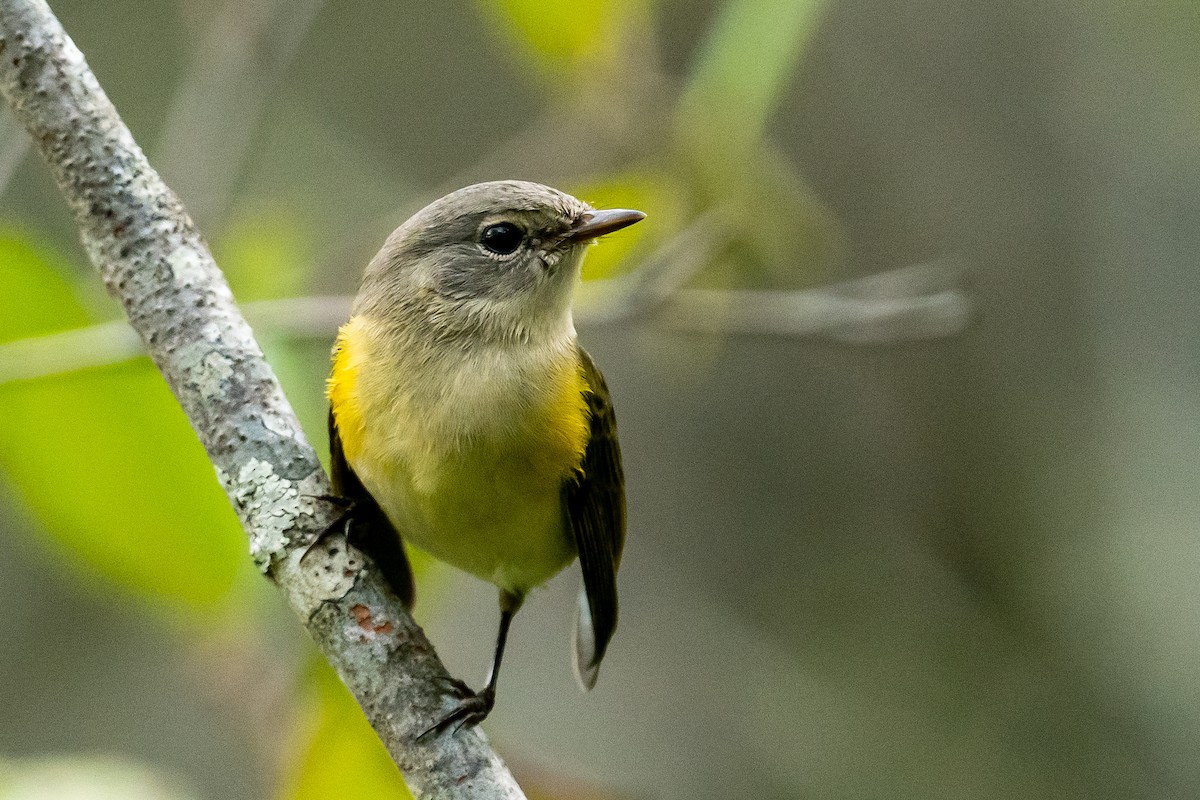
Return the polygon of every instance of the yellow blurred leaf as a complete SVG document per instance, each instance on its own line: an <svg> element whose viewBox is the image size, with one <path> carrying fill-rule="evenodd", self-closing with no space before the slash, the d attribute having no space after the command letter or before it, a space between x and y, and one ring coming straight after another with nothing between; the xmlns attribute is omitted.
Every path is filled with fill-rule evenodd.
<svg viewBox="0 0 1200 800"><path fill-rule="evenodd" d="M621 45L621 30L645 18L643 12L648 4L643 0L592 0L582 3L571 0L478 0L484 16L499 23L501 32L539 66L553 72L573 71L615 56Z"/></svg>

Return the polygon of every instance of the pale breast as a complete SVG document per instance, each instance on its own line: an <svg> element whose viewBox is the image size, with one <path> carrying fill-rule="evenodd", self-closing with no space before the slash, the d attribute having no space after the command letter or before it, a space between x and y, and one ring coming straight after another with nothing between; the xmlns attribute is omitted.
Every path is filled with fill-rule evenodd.
<svg viewBox="0 0 1200 800"><path fill-rule="evenodd" d="M405 538L441 560L506 588L524 590L547 580L574 558L573 540L566 528L561 501L561 484L577 470L587 443L588 424L583 381L572 347L533 353L479 352L418 364L379 360L352 337L341 345L337 360L354 365L352 380L333 378L330 393L341 428L341 405L359 430L353 442L342 440L349 463L366 487ZM340 392L334 381L353 387Z"/></svg>

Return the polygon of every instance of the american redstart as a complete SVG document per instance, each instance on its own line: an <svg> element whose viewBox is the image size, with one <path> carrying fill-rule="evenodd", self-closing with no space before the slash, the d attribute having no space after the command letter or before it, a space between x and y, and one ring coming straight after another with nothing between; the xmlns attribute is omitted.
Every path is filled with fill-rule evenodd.
<svg viewBox="0 0 1200 800"><path fill-rule="evenodd" d="M598 210L567 194L533 182L503 181L467 186L428 205L397 228L367 267L348 322L339 330L328 387L333 486L349 504L347 530L352 543L371 556L396 594L411 608L415 587L402 540L499 587L501 617L492 666L484 688L476 694L460 681L452 682L458 705L426 733L479 723L492 709L508 629L527 593L579 558L583 579L576 621L573 664L581 687L590 690L617 622L616 576L625 535L624 481L611 398L601 372L577 342L571 307L585 249L593 240L644 219L642 212L619 209Z"/></svg>

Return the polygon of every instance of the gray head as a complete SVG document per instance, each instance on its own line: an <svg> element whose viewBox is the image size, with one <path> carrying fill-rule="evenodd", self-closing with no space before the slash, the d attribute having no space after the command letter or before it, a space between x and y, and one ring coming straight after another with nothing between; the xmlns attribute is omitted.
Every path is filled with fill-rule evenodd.
<svg viewBox="0 0 1200 800"><path fill-rule="evenodd" d="M628 210L596 210L576 198L541 184L518 181L499 181L473 185L454 192L424 207L393 232L366 270L354 313L422 329L440 339L474 338L512 340L554 334L571 328L570 304L585 246L601 236L641 220L645 214Z"/></svg>

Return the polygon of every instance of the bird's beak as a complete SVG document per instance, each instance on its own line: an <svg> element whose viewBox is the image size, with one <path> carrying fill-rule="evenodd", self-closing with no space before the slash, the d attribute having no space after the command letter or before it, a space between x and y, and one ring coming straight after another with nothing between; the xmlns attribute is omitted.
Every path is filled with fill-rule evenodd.
<svg viewBox="0 0 1200 800"><path fill-rule="evenodd" d="M640 221L646 217L643 212L625 209L608 209L590 211L583 215L580 219L567 233L566 240L573 243L586 242L621 229Z"/></svg>

